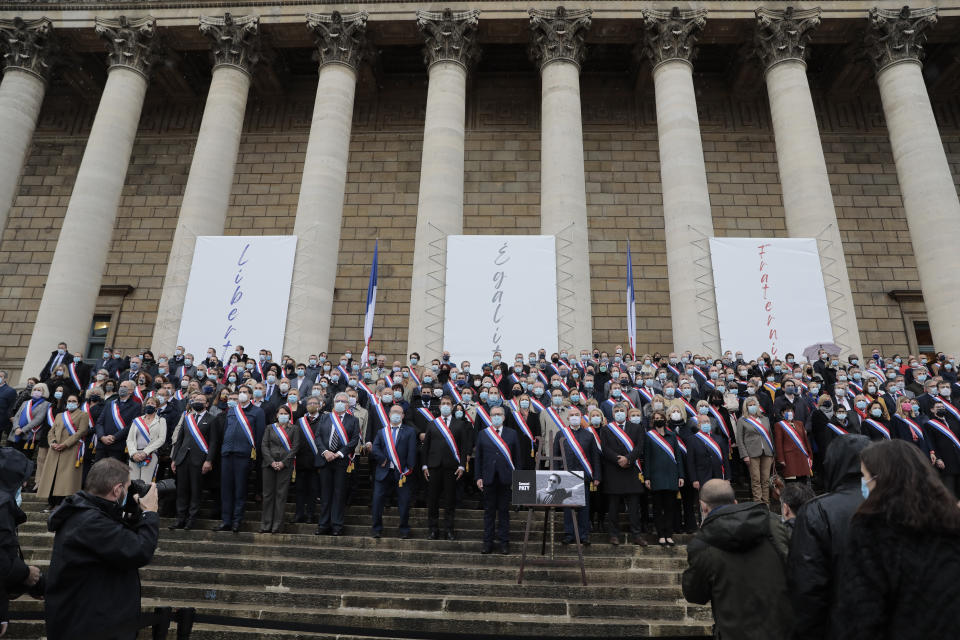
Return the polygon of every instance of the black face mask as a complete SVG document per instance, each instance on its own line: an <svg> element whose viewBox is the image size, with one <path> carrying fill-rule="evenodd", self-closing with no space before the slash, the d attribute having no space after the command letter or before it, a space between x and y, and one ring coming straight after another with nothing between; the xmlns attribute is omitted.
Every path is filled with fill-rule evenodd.
<svg viewBox="0 0 960 640"><path fill-rule="evenodd" d="M91 395L87 396L87 398L90 403L94 404L98 403L101 399L102 398L98 395Z"/></svg>
<svg viewBox="0 0 960 640"><path fill-rule="evenodd" d="M195 402L191 404L191 408L196 412L201 412L205 409L205 404L202 402Z"/></svg>
<svg viewBox="0 0 960 640"><path fill-rule="evenodd" d="M555 356L551 358L551 361L554 363L558 363L560 358Z"/></svg>
<svg viewBox="0 0 960 640"><path fill-rule="evenodd" d="M665 427L666 423L664 420L660 419L652 421L655 428L661 428Z"/></svg>
<svg viewBox="0 0 960 640"><path fill-rule="evenodd" d="M154 414L157 410L158 409L154 406L150 405L146 405L144 408L144 412L146 415L150 415Z"/></svg>

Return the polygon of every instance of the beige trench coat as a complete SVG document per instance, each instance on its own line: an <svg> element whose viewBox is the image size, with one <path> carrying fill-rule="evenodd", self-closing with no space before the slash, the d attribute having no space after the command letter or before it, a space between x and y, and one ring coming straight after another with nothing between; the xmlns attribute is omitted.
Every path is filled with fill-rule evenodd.
<svg viewBox="0 0 960 640"><path fill-rule="evenodd" d="M72 437L64 425L63 414L57 415L48 437L50 447L38 481L37 495L44 498L51 496L68 496L82 489L82 468L76 467L77 453L80 441L88 431L90 426L86 413L81 408L70 413L76 432ZM66 449L58 452L53 447L54 443L66 445Z"/></svg>

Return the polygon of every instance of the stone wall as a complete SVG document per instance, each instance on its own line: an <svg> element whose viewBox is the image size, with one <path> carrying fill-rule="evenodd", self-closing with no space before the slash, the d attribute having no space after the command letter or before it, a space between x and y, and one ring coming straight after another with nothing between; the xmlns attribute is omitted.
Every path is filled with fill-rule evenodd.
<svg viewBox="0 0 960 640"><path fill-rule="evenodd" d="M641 350L668 350L671 338L655 118L649 98L637 101L625 81L600 76L583 78L584 135L595 343L605 350L625 341L624 295L626 238L631 240L637 285L638 341ZM424 82L413 79L395 83L375 94L360 92L352 142L341 242L334 306L330 350L336 352L360 345L367 279L375 238L380 238L380 281L374 349L397 357L405 351L423 119ZM822 135L864 347L894 351L908 350L902 310L886 293L895 289L920 289L888 142L874 96L837 104L817 96ZM167 105L151 93L133 154L116 227L111 255L104 267L103 285L130 285L134 289L121 306L112 343L127 350L148 346L202 105ZM0 366L16 370L23 358L90 122L90 109L48 99L0 248L0 321L7 330L0 337ZM539 96L529 76L510 77L507 91L494 91L505 78L481 78L470 88L466 134L465 233L539 233ZM722 236L785 236L774 143L763 96L735 101L721 91L709 90L699 100L715 234ZM278 105L251 101L226 230L227 234L291 234L309 125L309 95ZM960 164L960 128L952 110L937 108L952 166Z"/></svg>

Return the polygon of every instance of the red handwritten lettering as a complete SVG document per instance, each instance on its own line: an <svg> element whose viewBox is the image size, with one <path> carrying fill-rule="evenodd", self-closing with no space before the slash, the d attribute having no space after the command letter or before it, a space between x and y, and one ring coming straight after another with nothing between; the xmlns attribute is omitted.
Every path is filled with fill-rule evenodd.
<svg viewBox="0 0 960 640"><path fill-rule="evenodd" d="M763 309L767 316L766 324L769 329L768 338L771 343L769 350L771 356L775 356L779 351L777 347L778 334L775 322L775 316L773 313L773 304L770 293L771 285L770 275L767 270L769 265L763 258L767 253L767 248L771 246L769 243L758 245L759 269L761 274L760 281L762 293Z"/></svg>

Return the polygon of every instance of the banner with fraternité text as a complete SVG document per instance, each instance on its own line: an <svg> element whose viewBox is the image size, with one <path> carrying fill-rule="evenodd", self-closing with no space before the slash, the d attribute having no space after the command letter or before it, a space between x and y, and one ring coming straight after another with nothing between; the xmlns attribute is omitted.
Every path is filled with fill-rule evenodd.
<svg viewBox="0 0 960 640"><path fill-rule="evenodd" d="M239 344L249 353L262 349L270 349L278 360L282 351L297 238L293 236L197 236L195 249L177 342L196 356L198 361L210 346L216 349L219 356L225 361Z"/></svg>
<svg viewBox="0 0 960 640"><path fill-rule="evenodd" d="M722 351L742 351L746 359L754 358L765 352L777 359L791 352L800 357L805 347L818 343L834 341L817 244L814 238L710 238L710 246Z"/></svg>
<svg viewBox="0 0 960 640"><path fill-rule="evenodd" d="M557 349L558 339L555 236L505 235L501 236L460 235L447 237L444 337L443 344L457 363L469 359L477 371L480 363L489 362L494 351L502 351L504 362L511 363L516 353L528 353L542 347L550 353Z"/></svg>

